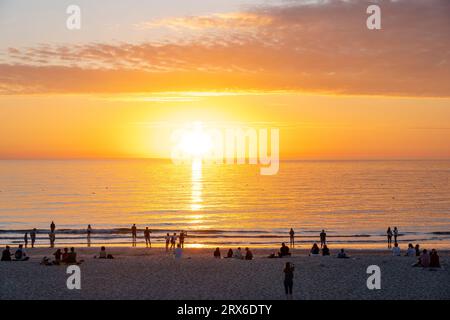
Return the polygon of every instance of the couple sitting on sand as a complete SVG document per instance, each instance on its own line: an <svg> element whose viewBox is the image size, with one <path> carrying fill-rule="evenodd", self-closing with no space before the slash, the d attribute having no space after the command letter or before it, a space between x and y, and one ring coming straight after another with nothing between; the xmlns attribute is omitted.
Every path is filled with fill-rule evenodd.
<svg viewBox="0 0 450 320"><path fill-rule="evenodd" d="M241 249L239 246L238 248L235 252L230 248L227 253L227 256L223 257L226 258L233 258L238 259L251 260L253 259L253 255L249 248L245 248L246 253L245 256L242 256ZM215 258L221 258L221 256L220 249L217 247L214 252L213 254Z"/></svg>
<svg viewBox="0 0 450 320"><path fill-rule="evenodd" d="M29 260L29 257L27 256L22 244L20 244L14 255L14 259L12 259L12 255L10 251L10 247L8 246L3 250L1 258L1 261L25 261Z"/></svg>
<svg viewBox="0 0 450 320"><path fill-rule="evenodd" d="M275 252L268 256L270 257L267 258L277 258L290 257L291 255L291 253L289 251L289 247L284 244L286 243L283 242L278 253L276 255Z"/></svg>
<svg viewBox="0 0 450 320"><path fill-rule="evenodd" d="M413 265L413 267L434 268L441 268L439 256L436 250L434 249L433 248L430 255L426 249L424 249L418 260L418 262Z"/></svg>
<svg viewBox="0 0 450 320"><path fill-rule="evenodd" d="M314 243L310 251L310 256L320 256L320 250L317 244L318 243ZM330 256L330 251L326 244L323 244L322 251L322 256Z"/></svg>

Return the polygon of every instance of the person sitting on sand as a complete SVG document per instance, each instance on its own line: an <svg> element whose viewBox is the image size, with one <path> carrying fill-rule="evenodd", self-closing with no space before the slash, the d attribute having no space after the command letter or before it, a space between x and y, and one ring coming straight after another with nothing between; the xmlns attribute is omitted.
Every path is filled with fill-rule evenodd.
<svg viewBox="0 0 450 320"><path fill-rule="evenodd" d="M325 244L322 249L322 256L328 256L330 255L330 251L326 244Z"/></svg>
<svg viewBox="0 0 450 320"><path fill-rule="evenodd" d="M76 263L77 263L77 255L73 246L72 248L71 246L70 250L69 254L68 252L67 263L71 264Z"/></svg>
<svg viewBox="0 0 450 320"><path fill-rule="evenodd" d="M416 255L418 258L421 254L420 249L420 245L418 244L416 244L415 249Z"/></svg>
<svg viewBox="0 0 450 320"><path fill-rule="evenodd" d="M221 255L219 247L217 247L214 252L214 258L216 258L220 259L221 257ZM181 244L180 245L181 247Z"/></svg>
<svg viewBox="0 0 450 320"><path fill-rule="evenodd" d="M180 244L177 244L177 247L174 252L174 255L176 259L181 259L182 257L182 249Z"/></svg>
<svg viewBox="0 0 450 320"><path fill-rule="evenodd" d="M27 256L22 244L20 244L18 249L16 251L14 257L15 255L15 261L25 261L29 260L29 257Z"/></svg>
<svg viewBox="0 0 450 320"><path fill-rule="evenodd" d="M416 254L416 252L411 242L410 244L409 242L408 247L408 248L405 256L414 257Z"/></svg>
<svg viewBox="0 0 450 320"><path fill-rule="evenodd" d="M425 248L422 252L421 256L419 258L417 263L412 266L417 267L415 266L419 267L428 268L430 265L430 256Z"/></svg>
<svg viewBox="0 0 450 320"><path fill-rule="evenodd" d="M62 259L60 260L64 263L67 263L69 256L68 248L64 248L62 255Z"/></svg>
<svg viewBox="0 0 450 320"><path fill-rule="evenodd" d="M288 256L291 256L291 253L289 251L289 247L285 245L285 243L283 242L279 252L278 255L280 258Z"/></svg>
<svg viewBox="0 0 450 320"><path fill-rule="evenodd" d="M2 261L12 261L11 255L10 248L9 246L6 246L2 253L1 260Z"/></svg>
<svg viewBox="0 0 450 320"><path fill-rule="evenodd" d="M106 259L107 257L106 248L103 246L102 245L99 255L99 259Z"/></svg>
<svg viewBox="0 0 450 320"><path fill-rule="evenodd" d="M401 256L401 251L399 246L397 242L395 242L393 249L392 247L392 252L393 256Z"/></svg>
<svg viewBox="0 0 450 320"><path fill-rule="evenodd" d="M429 267L432 268L438 268L442 267L440 265L439 256L436 250L434 249L432 249L430 256L430 263Z"/></svg>
<svg viewBox="0 0 450 320"><path fill-rule="evenodd" d="M237 259L241 259L243 258L242 256L241 249L239 246L238 248L235 252L233 257Z"/></svg>
<svg viewBox="0 0 450 320"><path fill-rule="evenodd" d="M245 260L253 260L253 255L249 248L248 247L244 250L246 250Z"/></svg>
<svg viewBox="0 0 450 320"><path fill-rule="evenodd" d="M350 258L346 253L344 250L345 249L340 249L342 250L338 253L337 258L342 259L346 259Z"/></svg>
<svg viewBox="0 0 450 320"><path fill-rule="evenodd" d="M314 243L310 251L310 254L308 255L312 256L316 256L320 254L320 250L317 244L318 243Z"/></svg>
<svg viewBox="0 0 450 320"><path fill-rule="evenodd" d="M230 248L227 253L226 259L227 258L232 258L233 256L233 250Z"/></svg>
<svg viewBox="0 0 450 320"><path fill-rule="evenodd" d="M55 260L54 260L53 264L58 265L61 263L61 259L62 255L61 249L57 249L55 253L53 255L55 256Z"/></svg>

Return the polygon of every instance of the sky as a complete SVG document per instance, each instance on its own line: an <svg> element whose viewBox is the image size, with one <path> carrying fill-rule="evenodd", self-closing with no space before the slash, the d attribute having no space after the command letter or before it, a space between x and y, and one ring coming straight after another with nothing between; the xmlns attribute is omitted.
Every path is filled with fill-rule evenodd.
<svg viewBox="0 0 450 320"><path fill-rule="evenodd" d="M280 150L282 158L311 159L449 159L450 153L450 2L445 0L349 1L280 0L276 1L245 0L85 1L40 1L0 0L0 159L169 157L171 132L186 123L201 121L220 128L229 124L247 127L280 128ZM367 6L376 2L381 8L382 30L367 30ZM66 7L76 3L81 9L81 30L66 29Z"/></svg>

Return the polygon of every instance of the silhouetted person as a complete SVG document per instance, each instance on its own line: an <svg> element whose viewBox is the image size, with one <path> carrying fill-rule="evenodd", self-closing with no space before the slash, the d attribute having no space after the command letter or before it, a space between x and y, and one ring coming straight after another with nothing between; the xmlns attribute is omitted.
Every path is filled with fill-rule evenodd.
<svg viewBox="0 0 450 320"><path fill-rule="evenodd" d="M434 249L432 249L430 256L430 268L438 268L442 267L440 265L439 255L438 255L436 250Z"/></svg>
<svg viewBox="0 0 450 320"><path fill-rule="evenodd" d="M293 228L291 228L289 233L290 237L290 246L293 247L294 247L295 232L294 232Z"/></svg>
<svg viewBox="0 0 450 320"><path fill-rule="evenodd" d="M420 250L420 245L418 244L416 244L415 248L416 256L419 257L421 253Z"/></svg>
<svg viewBox="0 0 450 320"><path fill-rule="evenodd" d="M36 228L35 228L30 232L31 246L33 249L35 244L36 238Z"/></svg>
<svg viewBox="0 0 450 320"><path fill-rule="evenodd" d="M11 255L10 248L9 246L5 246L7 247L3 250L1 258L1 261L12 261Z"/></svg>
<svg viewBox="0 0 450 320"><path fill-rule="evenodd" d="M135 224L133 224L132 228L131 226L132 240L132 246L134 247L136 246L137 236L137 228Z"/></svg>
<svg viewBox="0 0 450 320"><path fill-rule="evenodd" d="M416 251L413 246L411 242L410 244L409 242L407 252L406 251L406 256L408 256L412 257L416 256Z"/></svg>
<svg viewBox="0 0 450 320"><path fill-rule="evenodd" d="M87 246L90 247L91 245L91 240L92 228L90 224L89 224L86 231L87 233Z"/></svg>
<svg viewBox="0 0 450 320"><path fill-rule="evenodd" d="M58 265L61 263L62 253L60 249L57 249L55 253L53 255L55 256L55 260L54 260L53 264Z"/></svg>
<svg viewBox="0 0 450 320"><path fill-rule="evenodd" d="M169 246L171 239L170 235L168 234L170 233L167 233L165 238L166 246L166 252L170 251L169 250Z"/></svg>
<svg viewBox="0 0 450 320"><path fill-rule="evenodd" d="M392 246L392 236L393 234L390 227L388 227L386 234L387 232L387 236L388 248L391 248Z"/></svg>
<svg viewBox="0 0 450 320"><path fill-rule="evenodd" d="M292 298L293 291L294 265L289 262L287 262L283 271L285 276L284 279L284 285L286 297L289 300L293 299Z"/></svg>
<svg viewBox="0 0 450 320"><path fill-rule="evenodd" d="M398 230L397 227L394 227L393 233L394 239L394 243L397 243L398 234Z"/></svg>
<svg viewBox="0 0 450 320"><path fill-rule="evenodd" d="M69 258L69 255L68 248L64 248L62 255L62 259L61 260L62 262L67 263Z"/></svg>
<svg viewBox="0 0 450 320"><path fill-rule="evenodd" d="M15 253L15 260L18 261L25 261L29 260L29 257L27 256L22 244L21 243Z"/></svg>
<svg viewBox="0 0 450 320"><path fill-rule="evenodd" d="M330 251L326 244L325 244L322 249L322 256L328 256L330 255Z"/></svg>
<svg viewBox="0 0 450 320"><path fill-rule="evenodd" d="M70 250L69 254L68 252L67 263L77 263L77 255L73 246L72 248L71 246Z"/></svg>
<svg viewBox="0 0 450 320"><path fill-rule="evenodd" d="M227 258L232 258L233 256L233 250L230 248L227 253L226 259Z"/></svg>
<svg viewBox="0 0 450 320"><path fill-rule="evenodd" d="M326 243L326 235L325 230L321 230L323 231L320 233L320 237L321 249Z"/></svg>
<svg viewBox="0 0 450 320"><path fill-rule="evenodd" d="M50 245L51 248L54 248L54 245L56 240L56 236L54 232L50 232L52 233L49 233L49 237Z"/></svg>
<svg viewBox="0 0 450 320"><path fill-rule="evenodd" d="M184 231L181 231L179 237L179 242L181 247L184 248L184 244L185 238L187 235L188 234Z"/></svg>
<svg viewBox="0 0 450 320"><path fill-rule="evenodd" d="M146 247L150 247L151 249L151 240L150 236L151 232L147 226L144 232L144 236L146 244Z"/></svg>
<svg viewBox="0 0 450 320"><path fill-rule="evenodd" d="M342 250L338 253L337 258L342 259L348 259L350 258L346 253L344 250L345 249L340 249Z"/></svg>
<svg viewBox="0 0 450 320"><path fill-rule="evenodd" d="M28 233L25 233L24 238L24 240L25 248L29 247L28 246Z"/></svg>
<svg viewBox="0 0 450 320"><path fill-rule="evenodd" d="M176 233L173 233L173 234L170 240L171 244L170 249L175 249L175 247L177 239ZM181 248L181 243L180 246Z"/></svg>
<svg viewBox="0 0 450 320"><path fill-rule="evenodd" d="M310 251L310 255L318 255L320 254L320 250L317 244L318 243L314 243Z"/></svg>
<svg viewBox="0 0 450 320"><path fill-rule="evenodd" d="M214 258L219 258L220 260L221 256L221 255L219 247L217 247L214 252Z"/></svg>
<svg viewBox="0 0 450 320"><path fill-rule="evenodd" d="M51 233L55 233L55 231L56 227L54 222L52 221L50 225L50 229Z"/></svg>
<svg viewBox="0 0 450 320"><path fill-rule="evenodd" d="M244 250L246 250L245 260L251 260L253 259L253 255L249 248L248 247Z"/></svg>
<svg viewBox="0 0 450 320"><path fill-rule="evenodd" d="M291 253L289 251L289 247L284 244L286 243L282 243L282 245L280 249L278 254L279 256L280 257L291 256Z"/></svg>

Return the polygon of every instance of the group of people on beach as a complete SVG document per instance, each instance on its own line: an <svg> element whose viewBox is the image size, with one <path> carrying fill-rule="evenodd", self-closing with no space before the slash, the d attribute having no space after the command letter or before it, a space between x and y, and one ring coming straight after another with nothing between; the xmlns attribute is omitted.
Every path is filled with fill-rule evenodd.
<svg viewBox="0 0 450 320"><path fill-rule="evenodd" d="M6 246L2 253L1 257L1 261L25 261L29 260L29 258L26 253L25 249L24 249L22 244L20 244L14 254L14 256L11 252L9 246Z"/></svg>
<svg viewBox="0 0 450 320"><path fill-rule="evenodd" d="M222 257L225 258L232 258L242 260L253 260L253 254L249 248L247 246L245 249L245 253L243 256L241 249L241 247L239 247L234 251L230 248L227 252L226 256ZM222 258L221 254L220 249L218 246L214 251L213 256L218 259Z"/></svg>

